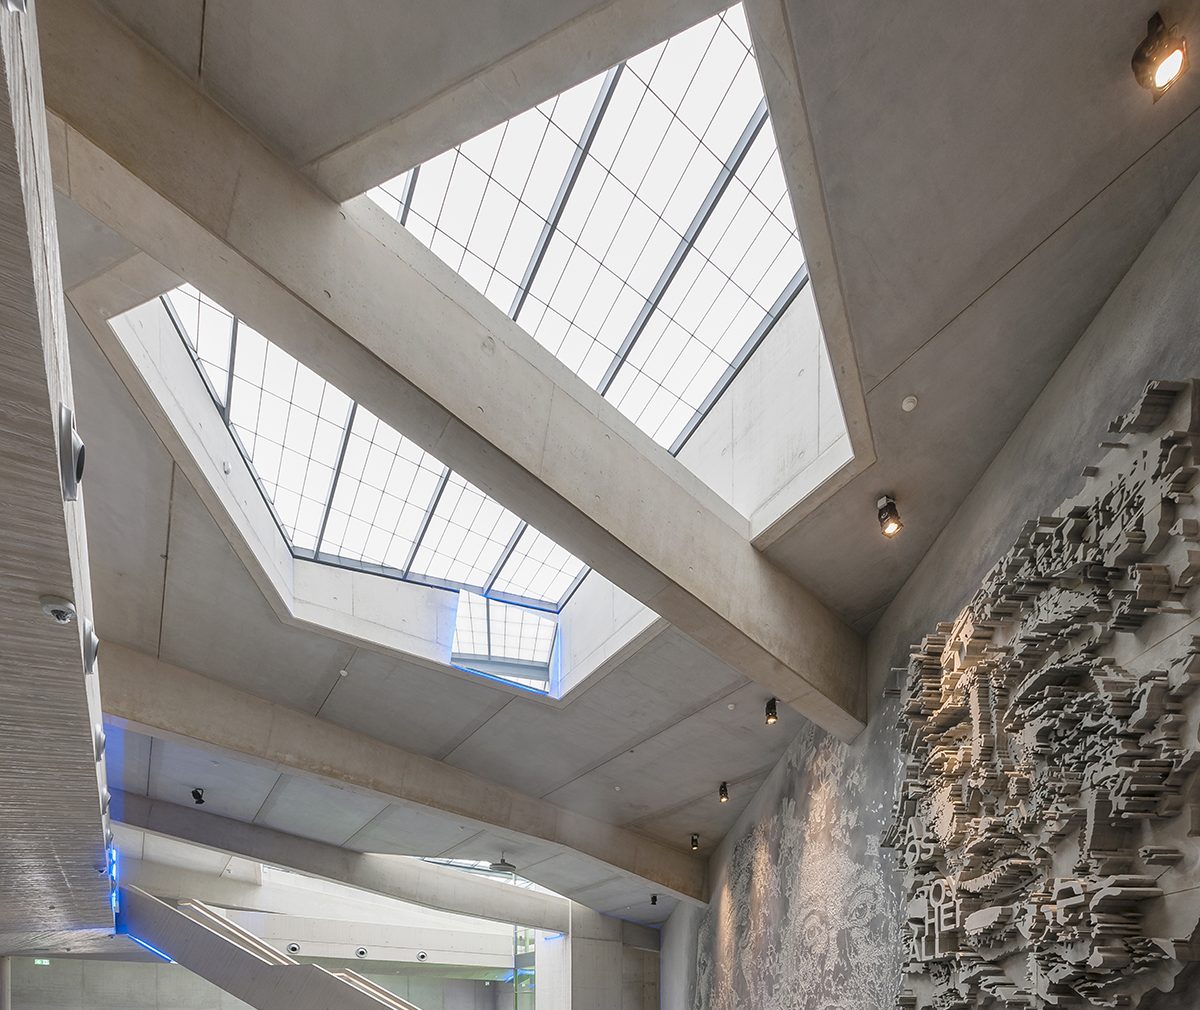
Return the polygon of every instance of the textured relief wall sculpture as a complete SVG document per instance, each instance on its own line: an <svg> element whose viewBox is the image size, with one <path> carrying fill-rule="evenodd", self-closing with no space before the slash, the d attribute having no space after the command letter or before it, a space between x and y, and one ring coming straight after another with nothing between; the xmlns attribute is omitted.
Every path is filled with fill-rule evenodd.
<svg viewBox="0 0 1200 1010"><path fill-rule="evenodd" d="M1030 520L961 614L914 647L903 685L900 725L907 764L886 843L897 851L904 875L903 979L898 1004L902 1008L1135 1007L1151 988L1169 989L1182 963L1196 956L1193 940L1200 914L1200 852L1193 826L1200 669L1200 625L1192 624L1200 567L1200 505L1194 499L1200 455L1200 399L1196 383L1152 382L1135 410L1113 422L1102 463L1085 471L1086 488L1051 515Z"/></svg>
<svg viewBox="0 0 1200 1010"><path fill-rule="evenodd" d="M697 1010L891 1010L900 967L898 933L902 905L890 854L881 850L881 838L890 817L890 791L885 796L880 784L894 781L896 752L890 720L879 722L850 747L809 726L791 746L782 767L779 788L765 797L769 812L735 843L699 928L693 1008Z"/></svg>

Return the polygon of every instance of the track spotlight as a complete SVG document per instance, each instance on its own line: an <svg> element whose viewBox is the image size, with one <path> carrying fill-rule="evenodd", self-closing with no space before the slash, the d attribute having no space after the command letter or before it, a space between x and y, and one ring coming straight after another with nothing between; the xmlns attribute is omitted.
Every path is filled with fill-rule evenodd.
<svg viewBox="0 0 1200 1010"><path fill-rule="evenodd" d="M1131 62L1135 78L1141 86L1152 92L1153 100L1157 101L1183 74L1189 68L1186 40L1178 31L1177 27L1167 28L1160 13L1156 12L1148 21L1147 34L1135 51Z"/></svg>
<svg viewBox="0 0 1200 1010"><path fill-rule="evenodd" d="M719 789L719 801L722 803L727 803L729 799L729 794L727 782L721 782Z"/></svg>
<svg viewBox="0 0 1200 1010"><path fill-rule="evenodd" d="M651 905L655 907L658 903L658 894L652 894L650 900Z"/></svg>
<svg viewBox="0 0 1200 1010"><path fill-rule="evenodd" d="M204 788L196 787L191 791L191 795L194 801L195 805L204 805L205 801L204 796Z"/></svg>
<svg viewBox="0 0 1200 1010"><path fill-rule="evenodd" d="M877 500L877 511L881 532L885 537L890 539L897 535L903 527L894 498L890 495L885 494Z"/></svg>
<svg viewBox="0 0 1200 1010"><path fill-rule="evenodd" d="M691 847L692 851L698 851L700 846L699 834L693 833L691 836Z"/></svg>
<svg viewBox="0 0 1200 1010"><path fill-rule="evenodd" d="M776 724L778 720L777 703L777 699L773 697L766 702L765 717L765 725L770 726Z"/></svg>

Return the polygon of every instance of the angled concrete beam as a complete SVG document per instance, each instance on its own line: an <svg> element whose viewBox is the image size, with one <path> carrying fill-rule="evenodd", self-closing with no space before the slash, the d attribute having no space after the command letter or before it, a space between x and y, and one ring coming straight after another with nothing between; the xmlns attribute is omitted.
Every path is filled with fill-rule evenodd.
<svg viewBox="0 0 1200 1010"><path fill-rule="evenodd" d="M446 89L376 129L304 165L305 172L334 199L346 201L536 105L702 21L727 6L726 0L611 0L597 4L573 20Z"/></svg>
<svg viewBox="0 0 1200 1010"><path fill-rule="evenodd" d="M339 206L275 156L139 42L85 0L50 0L42 6L47 104L58 116L56 181L78 204L172 270L207 292L431 452L721 658L830 731L848 739L861 731L865 709L862 640L812 594L767 562L750 544L748 522L402 228L365 199Z"/></svg>
<svg viewBox="0 0 1200 1010"><path fill-rule="evenodd" d="M106 674L104 705L106 717L140 732L180 739L191 744L222 751L293 774L367 791L400 803L410 803L441 811L483 827L490 826L562 846L659 886L684 901L706 901L705 862L649 838L548 803L437 760L408 752L354 731L268 701L113 643L103 644Z"/></svg>
<svg viewBox="0 0 1200 1010"><path fill-rule="evenodd" d="M187 807L115 790L112 805L115 820L130 827L357 888L361 890L431 908L555 932L569 930L569 902L563 898L482 878L406 856L360 853ZM244 907L233 888L249 886L212 878L209 892L184 893L187 882L176 879L171 890L158 877L133 877L129 879L162 898L198 897L229 907Z"/></svg>

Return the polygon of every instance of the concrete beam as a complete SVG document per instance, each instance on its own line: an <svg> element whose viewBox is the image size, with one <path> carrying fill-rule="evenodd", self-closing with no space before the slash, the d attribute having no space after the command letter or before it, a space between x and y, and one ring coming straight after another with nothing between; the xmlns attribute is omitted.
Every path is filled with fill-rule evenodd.
<svg viewBox="0 0 1200 1010"><path fill-rule="evenodd" d="M509 119L726 8L726 0L612 0L598 4L570 22L448 88L378 128L322 156L305 166L306 173L335 200L349 199Z"/></svg>
<svg viewBox="0 0 1200 1010"><path fill-rule="evenodd" d="M442 811L482 827L490 826L562 846L659 886L684 901L706 901L705 862L630 831L564 809L431 758L407 752L354 731L265 700L118 645L105 643L106 686L104 704L106 717L139 732L180 739L192 744L227 752L283 771L370 792L395 801Z"/></svg>
<svg viewBox="0 0 1200 1010"><path fill-rule="evenodd" d="M841 271L833 243L821 176L799 73L786 0L745 0L744 9L771 115L771 121L810 275L823 333L853 454L852 459L816 487L793 497L794 505L766 521L752 522L751 535L756 548L766 550L835 493L876 462L876 453L841 281Z"/></svg>
<svg viewBox="0 0 1200 1010"><path fill-rule="evenodd" d="M216 298L372 410L721 658L829 731L848 739L862 730L865 704L862 640L810 592L773 566L749 544L749 523L396 223L364 199L341 206L320 192L175 73L153 52L84 0L51 0L42 6L47 103L58 116L56 182L82 207L170 269Z"/></svg>
<svg viewBox="0 0 1200 1010"><path fill-rule="evenodd" d="M555 932L569 930L569 901L557 896L512 886L404 856L361 853L186 807L116 790L111 808L117 821L130 827L357 888L364 891L436 909ZM232 889L249 885L209 878L210 891L186 893L188 882L176 878L168 889L159 878L133 876L130 880L162 898L199 897L227 907L247 907Z"/></svg>

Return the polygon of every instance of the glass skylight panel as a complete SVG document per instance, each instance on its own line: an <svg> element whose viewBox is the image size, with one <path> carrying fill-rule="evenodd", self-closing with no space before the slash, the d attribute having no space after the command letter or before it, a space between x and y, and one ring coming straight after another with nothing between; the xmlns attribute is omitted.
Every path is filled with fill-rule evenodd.
<svg viewBox="0 0 1200 1010"><path fill-rule="evenodd" d="M441 155L372 192L374 198L451 266L507 313L550 214L559 185L573 157L602 81L602 76L586 82ZM405 216L405 198L412 191Z"/></svg>
<svg viewBox="0 0 1200 1010"><path fill-rule="evenodd" d="M519 518L456 473L452 472L434 510L411 569L412 574L425 576L438 581L480 587L485 585L520 524Z"/></svg>
<svg viewBox="0 0 1200 1010"><path fill-rule="evenodd" d="M508 605L495 601L488 601L490 616L491 657L538 663L549 663L558 623L542 614L521 607Z"/></svg>
<svg viewBox="0 0 1200 1010"><path fill-rule="evenodd" d="M458 594L458 606L452 651L453 655L489 656L488 602L485 598L476 594L463 591Z"/></svg>
<svg viewBox="0 0 1200 1010"><path fill-rule="evenodd" d="M536 128L544 125L547 105L522 115L392 181L377 198L402 218L402 195L410 189L408 227L502 308L513 308L521 326L664 446L676 448L735 372L733 367L774 320L773 309L785 304L801 276L803 261L744 14L740 6L716 15L574 89L572 144L546 144ZM487 194L498 185L547 228L515 227L520 216L509 209L494 216ZM503 145L512 134L530 130L518 158ZM561 196L557 218L549 208Z"/></svg>
<svg viewBox="0 0 1200 1010"><path fill-rule="evenodd" d="M542 600L557 604L584 570L585 565L566 550L532 527L526 526L511 555L492 587L494 593Z"/></svg>
<svg viewBox="0 0 1200 1010"><path fill-rule="evenodd" d="M557 622L544 614L521 607L487 599L474 593L460 592L453 651L457 657L540 664L549 664L557 631Z"/></svg>
<svg viewBox="0 0 1200 1010"><path fill-rule="evenodd" d="M362 566L385 574L455 588L489 591L494 581L510 601L555 609L583 569L582 563L520 521L518 517L249 326L187 286L163 297L206 380L229 372L229 354L233 354L233 379L226 419L292 549L305 557ZM226 364L204 362L197 351L197 339L213 359L223 345ZM230 331L224 345L219 342L222 324Z"/></svg>
<svg viewBox="0 0 1200 1010"><path fill-rule="evenodd" d="M224 406L227 392L229 359L234 320L231 314L190 285L185 284L167 294L170 305L183 329L185 338L198 361L219 403Z"/></svg>
<svg viewBox="0 0 1200 1010"><path fill-rule="evenodd" d="M362 406L357 405L320 549L325 554L367 562L403 573L446 467Z"/></svg>
<svg viewBox="0 0 1200 1010"><path fill-rule="evenodd" d="M250 327L239 322L234 360L234 378L229 406L229 422L244 447L294 547L311 550L316 544L350 408L349 398Z"/></svg>

